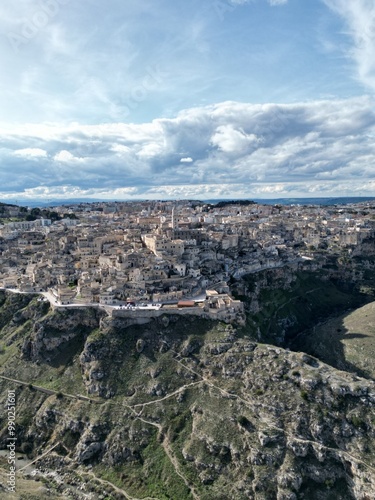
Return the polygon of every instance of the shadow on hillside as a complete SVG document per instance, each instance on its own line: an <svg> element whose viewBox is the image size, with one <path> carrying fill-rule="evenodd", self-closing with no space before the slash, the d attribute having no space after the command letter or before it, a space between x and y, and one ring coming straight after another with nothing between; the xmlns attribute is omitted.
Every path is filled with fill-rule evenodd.
<svg viewBox="0 0 375 500"><path fill-rule="evenodd" d="M350 347L359 356L362 340L371 338L366 334L349 332L344 325L345 319L350 313L339 318L330 320L325 323L308 330L301 333L291 342L289 346L291 350L305 352L340 370L351 372L361 377L371 379L375 379L375 370L365 364L365 359L369 354L366 349L363 354L363 364L359 359L358 364L347 358L345 342L350 341Z"/></svg>
<svg viewBox="0 0 375 500"><path fill-rule="evenodd" d="M63 366L68 366L72 364L75 357L81 353L83 349L87 335L81 333L74 338L58 347L48 359L45 359L45 363L48 364L54 368L59 368Z"/></svg>

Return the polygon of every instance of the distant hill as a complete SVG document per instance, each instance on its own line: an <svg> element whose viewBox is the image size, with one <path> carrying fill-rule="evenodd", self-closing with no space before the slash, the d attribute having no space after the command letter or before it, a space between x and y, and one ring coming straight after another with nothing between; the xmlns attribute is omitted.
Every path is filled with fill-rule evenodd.
<svg viewBox="0 0 375 500"><path fill-rule="evenodd" d="M18 207L18 205L5 203L1 202L0 203L0 209L3 208L3 209L9 207Z"/></svg>
<svg viewBox="0 0 375 500"><path fill-rule="evenodd" d="M332 198L285 198L268 200L262 199L255 200L260 203L269 204L296 205L296 204L303 205L322 205L326 206L335 205L344 205L349 204L366 202L375 200L375 197L337 197Z"/></svg>
<svg viewBox="0 0 375 500"><path fill-rule="evenodd" d="M257 203L271 205L279 204L282 205L323 205L325 206L358 203L375 200L375 197L334 197L328 198L320 197L318 198L286 198L264 199L258 198L249 200L241 199L237 200L223 199L208 199L203 201L195 200L199 203L213 204L216 205L220 203L231 204L235 203L244 204ZM116 201L119 202L135 202L148 201L146 198L132 199L131 200L121 199L112 200L96 198L69 198L65 199L52 199L47 201L37 200L25 200L21 199L17 200L17 203L29 207L49 207L83 203L94 203L105 202L112 203ZM10 204L7 206L15 206Z"/></svg>
<svg viewBox="0 0 375 500"><path fill-rule="evenodd" d="M265 199L257 198L252 200L235 200L238 201L248 201L250 204L255 202L260 204L275 205L277 204L282 205L325 205L323 206L342 205L365 202L375 200L375 197L339 197L327 198L322 197L318 198L285 198ZM225 202L226 203L235 203L235 201L216 199L209 200L204 200L208 203L217 205L217 204Z"/></svg>

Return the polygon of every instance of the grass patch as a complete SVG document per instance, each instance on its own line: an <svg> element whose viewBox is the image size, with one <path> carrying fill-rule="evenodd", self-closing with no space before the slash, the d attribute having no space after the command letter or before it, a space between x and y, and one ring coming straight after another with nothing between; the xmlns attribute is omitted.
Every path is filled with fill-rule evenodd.
<svg viewBox="0 0 375 500"><path fill-rule="evenodd" d="M291 348L294 350L306 352L339 369L353 372L363 377L368 378L375 379L375 301L350 312L328 321L301 335L292 343Z"/></svg>
<svg viewBox="0 0 375 500"><path fill-rule="evenodd" d="M141 453L141 462L114 467L110 470L102 466L95 467L95 473L100 477L114 484L120 488L124 488L130 494L139 497L153 497L162 500L191 500L191 494L181 478L176 473L174 468L162 447L157 441L155 433Z"/></svg>

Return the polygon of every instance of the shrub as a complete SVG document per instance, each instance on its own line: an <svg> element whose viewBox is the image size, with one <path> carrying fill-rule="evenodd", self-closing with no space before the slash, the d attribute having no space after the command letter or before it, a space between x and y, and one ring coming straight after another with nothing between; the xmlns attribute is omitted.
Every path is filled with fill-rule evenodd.
<svg viewBox="0 0 375 500"><path fill-rule="evenodd" d="M326 479L324 483L327 489L331 489L333 486L335 481L332 479Z"/></svg>
<svg viewBox="0 0 375 500"><path fill-rule="evenodd" d="M248 419L244 416L242 416L242 415L238 417L238 422L241 426L246 427L249 423Z"/></svg>
<svg viewBox="0 0 375 500"><path fill-rule="evenodd" d="M351 418L351 422L355 428L359 429L361 428L365 428L365 422L359 417L355 415L354 414Z"/></svg>
<svg viewBox="0 0 375 500"><path fill-rule="evenodd" d="M300 394L302 398L302 399L307 400L308 400L308 392L304 390L302 390Z"/></svg>

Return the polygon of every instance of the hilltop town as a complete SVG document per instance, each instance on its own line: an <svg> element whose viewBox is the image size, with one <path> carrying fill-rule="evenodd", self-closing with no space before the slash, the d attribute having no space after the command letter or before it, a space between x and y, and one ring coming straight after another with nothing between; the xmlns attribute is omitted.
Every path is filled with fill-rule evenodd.
<svg viewBox="0 0 375 500"><path fill-rule="evenodd" d="M97 305L117 310L117 314L130 315L136 311L156 315L162 307L164 312L199 314L228 322L243 322L243 304L230 295L230 284L244 275L287 265L310 269L322 267L332 255L347 258L356 254L357 248L375 235L375 207L369 202L358 204L326 207L318 206L289 206L256 204L252 202L221 203L213 205L196 201L82 203L55 207L50 211L13 206L2 207L0 233L0 287L27 293L43 293L55 306Z"/></svg>

